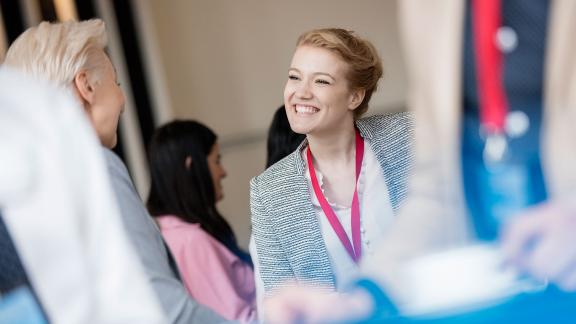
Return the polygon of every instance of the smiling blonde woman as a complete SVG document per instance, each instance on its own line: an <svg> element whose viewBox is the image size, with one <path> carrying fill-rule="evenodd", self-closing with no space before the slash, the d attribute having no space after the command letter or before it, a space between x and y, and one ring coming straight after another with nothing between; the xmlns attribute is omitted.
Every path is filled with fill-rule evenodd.
<svg viewBox="0 0 576 324"><path fill-rule="evenodd" d="M288 73L284 94L286 111L292 130L306 135L306 139L298 149L251 181L251 204L253 235L255 247L252 251L259 289L269 295L281 287L295 283L321 287L337 292L355 277L359 261L371 257L374 244L388 228L406 193L406 181L411 165L412 120L408 113L400 113L361 119L383 73L381 59L371 43L346 30L332 28L309 31L300 36Z"/></svg>

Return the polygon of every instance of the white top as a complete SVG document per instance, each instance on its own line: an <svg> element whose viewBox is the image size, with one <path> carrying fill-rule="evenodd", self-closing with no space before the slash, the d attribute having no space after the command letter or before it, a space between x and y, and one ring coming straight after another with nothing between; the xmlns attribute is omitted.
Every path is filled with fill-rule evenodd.
<svg viewBox="0 0 576 324"><path fill-rule="evenodd" d="M365 140L365 150L361 173L358 182L358 196L360 204L362 249L362 261L372 256L378 240L382 237L392 221L394 214L388 193L388 189L379 163L371 149L369 141ZM360 276L358 267L351 258L327 219L314 192L307 164L305 173L315 211L319 220L322 234L335 275L336 290L340 291L353 281ZM351 241L351 208L335 204L326 195L328 201ZM322 173L316 170L317 177L322 190L325 191Z"/></svg>
<svg viewBox="0 0 576 324"><path fill-rule="evenodd" d="M367 139L365 139L365 150L361 173L358 182L358 192L360 205L362 248L362 260L366 260L372 257L378 240L382 237L392 222L394 213L390 200L387 186L379 163ZM358 267L351 258L333 230L314 193L307 164L305 174L316 213L319 220L321 231L335 276L336 287L337 291L342 291L346 286L361 275ZM255 266L254 270L257 293L258 306L260 307L264 292L263 283L259 274L258 257L253 238L250 239L250 250ZM350 207L339 206L331 202L327 199L350 239L351 237ZM322 173L316 170L317 178L324 192L323 177ZM302 150L302 158L306 161L306 150Z"/></svg>

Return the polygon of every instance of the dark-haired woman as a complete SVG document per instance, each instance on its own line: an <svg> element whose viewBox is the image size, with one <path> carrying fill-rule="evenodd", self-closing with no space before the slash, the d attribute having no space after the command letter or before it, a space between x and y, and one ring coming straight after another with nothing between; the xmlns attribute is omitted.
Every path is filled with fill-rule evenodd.
<svg viewBox="0 0 576 324"><path fill-rule="evenodd" d="M189 292L194 299L211 308L227 319L247 322L256 319L255 302L255 286L251 259L249 255L238 247L235 236L230 226L216 208L216 202L223 198L221 180L226 176L226 172L220 162L220 153L216 135L209 128L195 121L174 121L158 129L152 140L149 153L149 159L151 174L151 190L147 204L149 211L157 220L164 237L175 258L183 280Z"/></svg>

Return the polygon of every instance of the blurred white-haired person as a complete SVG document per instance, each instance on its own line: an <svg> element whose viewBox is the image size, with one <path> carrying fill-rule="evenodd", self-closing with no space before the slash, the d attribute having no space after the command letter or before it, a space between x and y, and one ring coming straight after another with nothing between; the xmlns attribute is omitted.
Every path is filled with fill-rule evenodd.
<svg viewBox="0 0 576 324"><path fill-rule="evenodd" d="M165 323L164 314L126 235L112 191L98 142L73 97L45 82L39 82L4 67L0 69L0 170L0 222L5 224L2 241L10 240L15 248L10 251L5 243L0 253L0 277L10 280L11 289L0 292L0 323L44 323L43 316L52 323ZM17 277L5 277L12 271L18 258L23 266L18 271L28 277L27 283L14 281ZM25 291L34 291L44 315L34 314L40 311L27 301ZM12 259L6 259L7 252L15 255Z"/></svg>
<svg viewBox="0 0 576 324"><path fill-rule="evenodd" d="M4 64L21 70L32 76L50 81L57 85L73 91L82 104L103 146L111 149L116 145L117 137L116 132L120 115L124 106L124 95L119 85L114 67L105 52L107 41L105 25L103 21L95 19L82 22L69 22L52 24L44 22L37 26L28 29L14 41L8 50Z"/></svg>
<svg viewBox="0 0 576 324"><path fill-rule="evenodd" d="M17 38L8 50L4 64L21 70L34 77L47 80L73 93L83 108L102 146L112 184L121 213L123 224L131 241L134 246L145 269L147 277L171 323L183 323L196 322L211 323L223 321L218 315L200 305L189 296L180 280L180 275L163 241L159 231L147 212L134 187L124 163L110 150L117 144L117 129L120 116L123 110L125 100L123 92L118 83L116 72L111 61L105 52L107 41L105 23L98 19L79 22L49 23L43 22L36 27L30 28Z"/></svg>

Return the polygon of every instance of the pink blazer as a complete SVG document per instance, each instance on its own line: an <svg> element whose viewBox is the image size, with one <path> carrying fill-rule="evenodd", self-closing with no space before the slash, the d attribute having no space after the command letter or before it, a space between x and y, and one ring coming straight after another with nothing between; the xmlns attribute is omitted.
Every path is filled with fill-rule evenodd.
<svg viewBox="0 0 576 324"><path fill-rule="evenodd" d="M248 322L256 319L256 295L253 271L251 267L242 261L222 244L202 229L199 224L193 224L187 223L172 215L157 217L161 232L175 259L186 287L191 296L198 302L209 307L227 319Z"/></svg>

